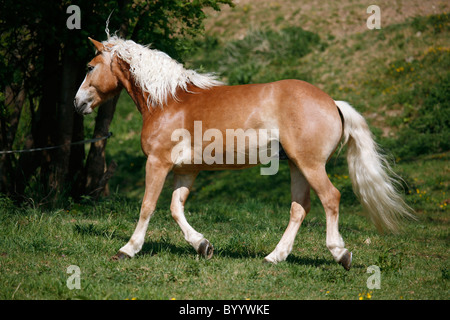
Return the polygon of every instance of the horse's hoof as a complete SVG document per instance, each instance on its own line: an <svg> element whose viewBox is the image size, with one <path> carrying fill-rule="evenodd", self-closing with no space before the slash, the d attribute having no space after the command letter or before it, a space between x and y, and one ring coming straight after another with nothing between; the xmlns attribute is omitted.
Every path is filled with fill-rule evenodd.
<svg viewBox="0 0 450 320"><path fill-rule="evenodd" d="M198 253L199 254L203 256L204 258L209 259L213 256L213 253L214 249L211 243L206 239L204 239L200 244L197 251Z"/></svg>
<svg viewBox="0 0 450 320"><path fill-rule="evenodd" d="M348 271L350 270L352 261L352 253L347 251L340 260L339 263Z"/></svg>
<svg viewBox="0 0 450 320"><path fill-rule="evenodd" d="M116 261L128 259L132 258L130 256L120 251L117 254L112 257L111 256L111 260Z"/></svg>
<svg viewBox="0 0 450 320"><path fill-rule="evenodd" d="M277 261L271 260L266 257L265 257L262 262L264 263L262 264L269 264L276 265L277 263Z"/></svg>
<svg viewBox="0 0 450 320"><path fill-rule="evenodd" d="M275 265L279 262L276 259L272 257L272 254L270 254L264 258L263 261L264 264L271 264Z"/></svg>

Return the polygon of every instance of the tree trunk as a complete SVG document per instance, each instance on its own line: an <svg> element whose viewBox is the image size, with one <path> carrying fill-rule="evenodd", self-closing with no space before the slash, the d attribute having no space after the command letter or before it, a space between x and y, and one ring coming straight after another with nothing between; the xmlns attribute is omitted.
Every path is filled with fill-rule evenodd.
<svg viewBox="0 0 450 320"><path fill-rule="evenodd" d="M73 195L76 200L82 195L87 195L97 197L106 188L106 182L100 183L105 174L106 169L105 148L108 140L104 139L91 144L84 171L84 174L77 180L75 191ZM114 115L115 110L119 95L100 106L97 115L93 138L105 137L109 132L109 127Z"/></svg>
<svg viewBox="0 0 450 320"><path fill-rule="evenodd" d="M60 87L60 65L59 61L60 49L60 44L53 43L45 46L44 50L43 83L42 98L39 104L39 110L36 115L37 117L33 133L34 142L36 147L41 147L56 146L58 138L58 132L54 129L58 127L58 107ZM45 150L40 152L40 175L41 199L49 199L55 190L56 185L55 178L55 164L56 156L58 151L54 149L52 150Z"/></svg>
<svg viewBox="0 0 450 320"><path fill-rule="evenodd" d="M16 88L13 86L8 86L5 91L5 109L0 116L0 149L4 151L12 150L13 144L17 130L20 117L25 100L25 91L23 86ZM13 169L14 155L10 154L2 154L0 157L0 192L11 195L12 191L14 188Z"/></svg>
<svg viewBox="0 0 450 320"><path fill-rule="evenodd" d="M72 183L75 183L81 175L83 175L85 155L85 145L72 145L71 150L69 165L69 171L68 175L72 178ZM72 141L82 141L84 138L84 127L83 116L78 114L79 113L74 113L72 139ZM76 188L73 184L71 188Z"/></svg>
<svg viewBox="0 0 450 320"><path fill-rule="evenodd" d="M70 144L73 140L74 133L74 126L75 115L74 111L73 100L78 88L80 70L83 70L81 63L77 63L69 53L65 52L62 59L62 72L58 121L58 137L57 144L63 146L56 150L55 159L53 162L55 173L55 177L53 183L53 187L57 191L56 195L65 191L73 181L69 175L69 170L77 171L74 167L70 168L71 153L72 149ZM78 132L75 136L81 136ZM80 130L78 126L75 129ZM82 169L81 165L78 170Z"/></svg>

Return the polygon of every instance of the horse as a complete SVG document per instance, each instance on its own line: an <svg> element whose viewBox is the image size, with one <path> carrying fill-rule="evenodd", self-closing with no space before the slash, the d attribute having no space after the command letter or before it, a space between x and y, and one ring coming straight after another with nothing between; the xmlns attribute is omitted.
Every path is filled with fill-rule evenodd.
<svg viewBox="0 0 450 320"><path fill-rule="evenodd" d="M184 206L198 173L203 170L242 169L262 164L261 157L256 156L256 161L233 161L243 154L247 160L252 146L265 151L281 148L271 159L285 155L289 165L291 180L291 197L290 218L286 229L275 249L263 261L275 264L285 260L292 250L296 235L311 207L310 190L315 191L326 213L326 245L335 261L349 271L352 261L352 253L347 249L338 228L340 193L332 184L326 172L326 163L339 147L347 144L347 161L353 189L366 212L378 230L397 231L403 218L414 216L398 187L400 178L393 172L386 158L381 152L363 116L347 102L334 100L322 90L304 81L291 79L267 83L228 86L217 79L214 74L197 72L186 68L163 52L114 36L102 42L89 38L96 50L96 55L88 64L88 71L74 99L75 110L82 115L90 114L100 104L126 90L142 115L141 147L146 157L145 189L137 225L129 241L112 258L116 260L133 257L142 249L146 232L168 173L173 171L174 187L170 208L172 216L182 230L185 240L202 256L209 260L213 255L214 246L189 224L184 213ZM253 135L244 136L245 143L231 150L224 151L230 144L217 139L232 129L246 133L251 131ZM200 122L202 128L214 133L206 141L195 138L196 125ZM216 139L213 162L203 157L214 135ZM181 139L180 135L174 138L174 133L178 130L188 135L194 135L194 139ZM268 138L267 129L277 133Z"/></svg>

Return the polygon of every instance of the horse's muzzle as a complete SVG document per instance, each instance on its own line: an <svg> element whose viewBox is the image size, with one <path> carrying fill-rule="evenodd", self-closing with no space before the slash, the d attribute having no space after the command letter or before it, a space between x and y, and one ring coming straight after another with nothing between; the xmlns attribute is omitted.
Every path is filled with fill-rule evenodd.
<svg viewBox="0 0 450 320"><path fill-rule="evenodd" d="M75 109L76 112L81 115L84 115L92 113L92 108L91 108L89 103L82 101L81 103L75 96L75 99L73 101Z"/></svg>

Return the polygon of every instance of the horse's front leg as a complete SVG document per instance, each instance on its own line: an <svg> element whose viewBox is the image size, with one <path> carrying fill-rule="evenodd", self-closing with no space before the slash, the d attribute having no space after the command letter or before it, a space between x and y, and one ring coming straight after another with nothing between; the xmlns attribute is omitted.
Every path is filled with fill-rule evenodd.
<svg viewBox="0 0 450 320"><path fill-rule="evenodd" d="M132 257L142 249L148 224L155 210L157 201L163 187L167 175L171 168L170 165L164 164L154 157L149 156L146 165L145 192L140 212L140 217L138 223L134 232L128 243L120 249L118 253L112 258L115 260Z"/></svg>

